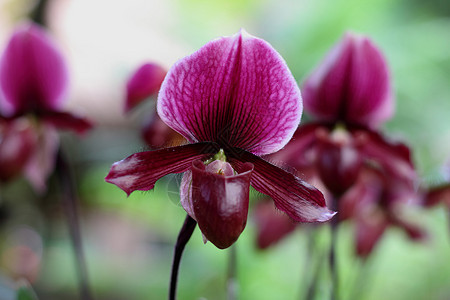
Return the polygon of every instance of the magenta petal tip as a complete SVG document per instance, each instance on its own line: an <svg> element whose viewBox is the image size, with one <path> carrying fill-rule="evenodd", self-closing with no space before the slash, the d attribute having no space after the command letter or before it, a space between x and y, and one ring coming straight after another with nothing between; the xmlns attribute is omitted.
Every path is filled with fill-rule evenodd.
<svg viewBox="0 0 450 300"><path fill-rule="evenodd" d="M127 113L138 105L147 98L153 95L157 94L167 72L164 68L157 64L153 63L146 63L141 66L136 71L127 82L126 91L126 98L124 110Z"/></svg>
<svg viewBox="0 0 450 300"><path fill-rule="evenodd" d="M326 206L325 198L321 192L311 185L303 181L294 175L279 168L248 152L242 152L241 157L242 161L235 159L232 163L238 171L242 169L243 161L250 162L254 165L254 170L252 175L251 184L256 190L271 197L277 208L284 212L293 220L297 222L322 222L330 219L335 213L329 210Z"/></svg>
<svg viewBox="0 0 450 300"><path fill-rule="evenodd" d="M136 190L146 191L154 188L156 181L168 174L186 172L191 166L193 161L201 159L206 159L211 156L204 149L214 149L209 143L199 143L161 149L152 151L139 152L113 164L108 175L104 178L108 182L116 185L128 194Z"/></svg>
<svg viewBox="0 0 450 300"><path fill-rule="evenodd" d="M105 178L105 182L111 183L117 186L125 192L129 196L134 189L132 188L135 183L137 176L133 175L132 171L129 172L129 174L123 174L128 172L128 170L132 170L134 165L135 166L139 163L135 157L131 156L120 161L116 162L112 165L109 173Z"/></svg>
<svg viewBox="0 0 450 300"><path fill-rule="evenodd" d="M323 207L319 213L316 221L319 222L324 222L329 220L334 217L337 213L337 212L332 211L325 207Z"/></svg>

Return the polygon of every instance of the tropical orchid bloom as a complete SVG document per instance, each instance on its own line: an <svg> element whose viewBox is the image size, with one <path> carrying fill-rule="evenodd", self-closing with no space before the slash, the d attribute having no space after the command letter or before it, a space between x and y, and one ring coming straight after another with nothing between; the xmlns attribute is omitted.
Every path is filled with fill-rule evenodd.
<svg viewBox="0 0 450 300"><path fill-rule="evenodd" d="M290 164L295 168L302 170L314 166L324 184L334 196L340 196L352 186L357 178L363 159L370 159L373 155L378 158L382 154L381 163L387 162L389 155L389 142L382 146L371 147L370 143L378 144L383 142L383 138L373 131L384 121L390 118L393 113L393 102L389 71L383 55L369 38L347 33L329 53L323 61L308 77L304 82L303 95L305 106L305 110L315 118L314 122L304 125L295 133L289 149L275 157ZM393 171L406 172L405 176L415 176L414 171L393 167ZM304 153L300 159L298 153ZM377 150L387 150L382 152Z"/></svg>
<svg viewBox="0 0 450 300"><path fill-rule="evenodd" d="M387 225L397 225L404 229L412 236L422 236L400 216L398 207L412 200L417 200L417 176L412 162L409 148L403 144L391 141L375 130L384 121L392 115L393 107L388 68L381 53L368 38L347 33L328 55L324 61L304 82L304 95L305 110L316 118L311 123L300 126L284 149L271 155L269 159L275 162L282 162L296 169L301 176L306 176L310 180L320 180L326 189L321 189L326 196L328 205L339 212L339 220L350 219L357 219L361 225L357 233L357 254L367 255L381 236ZM360 231L363 227L368 230L366 236ZM379 217L375 223L369 219L375 216ZM371 227L373 232L368 232Z"/></svg>
<svg viewBox="0 0 450 300"><path fill-rule="evenodd" d="M263 160L260 156L278 151L289 141L298 125L302 111L302 102L298 86L281 56L265 41L254 37L242 30L235 35L211 41L194 53L178 61L168 72L160 90L157 105L158 114L166 124L186 138L189 144L181 146L137 153L113 165L105 180L118 186L128 194L136 190L151 190L158 179L168 174L185 172L181 186L181 203L190 216L197 221L204 236L220 249L227 248L236 241L246 225L250 184L258 191L271 197L276 207L298 222L313 222L326 221L334 215L326 206L322 193L293 175Z"/></svg>
<svg viewBox="0 0 450 300"><path fill-rule="evenodd" d="M282 150L269 156L270 161L283 162L296 169L300 176L321 189L325 195L328 206L335 206L338 211L339 221L354 220L357 224L356 231L356 253L361 256L368 256L387 228L391 225L401 228L414 240L424 237L425 233L419 228L413 224L409 224L402 212L411 199L418 200L416 185L417 178L411 159L409 149L403 144L389 141L379 134L373 131L360 129L354 129L349 132L343 132L341 128L337 129L328 140L324 140L326 131L318 123L303 124L295 134L291 142ZM257 244L259 248L262 240L269 241L267 235L274 231L267 224L279 223L284 222L282 227L288 227L288 220L284 220L274 211L271 216L268 212L263 215L259 213L255 214L257 227ZM279 236L271 238L268 245L272 245L290 231L279 230ZM324 154L323 142L329 144L328 151L332 154ZM260 220L266 216L272 220ZM330 179L335 175L335 183ZM348 147L349 143L356 146Z"/></svg>
<svg viewBox="0 0 450 300"><path fill-rule="evenodd" d="M347 33L339 43L335 46L322 63L306 80L304 84L305 109L318 120L308 126L306 130L299 129L297 138L298 151L304 151L306 159L302 162L308 164L313 162L321 179L331 193L336 197L341 196L354 184L360 173L361 168L366 164L374 164L392 174L409 182L411 187L415 186L416 175L410 158L409 150L407 146L390 142L374 130L383 121L391 117L393 112L393 101L388 67L382 54L367 37Z"/></svg>
<svg viewBox="0 0 450 300"><path fill-rule="evenodd" d="M62 111L62 107L68 85L68 71L64 60L60 52L48 34L38 26L31 23L18 28L11 37L0 59L0 114L5 127L2 131L3 135L0 139L3 147L0 147L4 152L6 145L28 145L27 158L18 152L16 154L25 160L18 164L14 164L15 168L22 169L30 181L38 191L45 187L45 180L52 170L59 141L56 129L69 129L82 133L92 127L91 123L84 118ZM10 130L19 130L23 139L17 142L18 136L9 134ZM26 127L33 137L25 136L22 130ZM16 129L19 123L22 129Z"/></svg>

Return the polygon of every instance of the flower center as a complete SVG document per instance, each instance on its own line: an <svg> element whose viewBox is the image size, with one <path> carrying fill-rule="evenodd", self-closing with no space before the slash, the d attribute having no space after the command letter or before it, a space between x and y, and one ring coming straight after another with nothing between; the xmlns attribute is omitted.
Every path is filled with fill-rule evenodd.
<svg viewBox="0 0 450 300"><path fill-rule="evenodd" d="M208 172L217 174L223 176L231 176L235 175L235 172L231 165L231 164L226 161L226 156L223 150L224 149L220 149L218 153L217 153L210 159L204 162L206 166L206 171Z"/></svg>

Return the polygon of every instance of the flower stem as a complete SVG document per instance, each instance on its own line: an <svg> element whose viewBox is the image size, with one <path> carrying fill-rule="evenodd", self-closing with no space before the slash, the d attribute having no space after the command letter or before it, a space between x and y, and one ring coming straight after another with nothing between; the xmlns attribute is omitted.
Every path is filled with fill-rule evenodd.
<svg viewBox="0 0 450 300"><path fill-rule="evenodd" d="M447 221L448 225L446 226L448 226L449 240L450 242L450 207L447 207Z"/></svg>
<svg viewBox="0 0 450 300"><path fill-rule="evenodd" d="M374 279L373 276L375 273L373 269L374 265L373 261L377 258L372 255L357 261L359 262L358 267L359 267L356 276L355 281L352 288L350 296L348 299L353 300L364 299L366 295L372 285L371 282Z"/></svg>
<svg viewBox="0 0 450 300"><path fill-rule="evenodd" d="M62 205L68 224L70 236L75 256L78 278L80 289L81 299L86 300L91 300L92 298L88 280L88 274L83 249L80 228L77 201L76 192L72 176L71 171L60 149L57 154L56 165L56 173L62 189Z"/></svg>
<svg viewBox="0 0 450 300"><path fill-rule="evenodd" d="M306 286L306 295L299 298L302 299L311 300L315 298L315 295L320 272L322 268L323 257L324 253L319 249L317 241L317 236L318 232L316 228L312 226L308 226L307 231L307 250L306 261L304 270L303 274L310 274L309 279Z"/></svg>
<svg viewBox="0 0 450 300"><path fill-rule="evenodd" d="M170 284L169 293L169 300L176 300L176 292L178 275L179 267L184 249L187 243L192 235L197 223L194 219L187 215L183 225L179 233L175 247L172 268Z"/></svg>
<svg viewBox="0 0 450 300"><path fill-rule="evenodd" d="M46 24L46 12L49 0L38 0L33 10L30 14L31 19L36 23L40 25L45 26Z"/></svg>
<svg viewBox="0 0 450 300"><path fill-rule="evenodd" d="M229 254L228 268L227 277L227 300L235 300L238 298L237 295L237 288L238 288L236 275L237 267L237 253L236 246L235 244L230 247Z"/></svg>
<svg viewBox="0 0 450 300"><path fill-rule="evenodd" d="M335 225L333 221L331 221L331 244L329 256L329 260L331 276L332 283L331 294L331 299L333 300L337 300L338 298L338 269L336 261L336 245L337 237L336 239L337 232L337 228L336 223Z"/></svg>
<svg viewBox="0 0 450 300"><path fill-rule="evenodd" d="M338 226L338 219L336 216L330 221L331 231L331 236L329 256L329 264L331 276L331 295L330 300L337 300L339 292L338 293L339 283L338 268L337 263L336 254ZM337 205L339 198L334 196L332 200L333 205L332 209L337 212Z"/></svg>
<svg viewBox="0 0 450 300"><path fill-rule="evenodd" d="M315 245L314 232L314 228L307 226L306 230L307 236L307 251L306 255L305 266L303 274L312 274L309 279L309 282L307 282L305 299L309 300L313 299L313 294L314 296L316 286L315 281L318 271L314 266L313 254L315 251ZM300 298L303 299L303 297Z"/></svg>

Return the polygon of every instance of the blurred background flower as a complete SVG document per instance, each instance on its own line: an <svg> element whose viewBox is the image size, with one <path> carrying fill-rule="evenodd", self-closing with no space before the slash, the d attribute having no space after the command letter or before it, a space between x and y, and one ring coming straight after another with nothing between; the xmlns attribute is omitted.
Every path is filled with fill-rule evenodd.
<svg viewBox="0 0 450 300"><path fill-rule="evenodd" d="M75 168L75 174L79 187L88 263L96 299L158 299L166 297L173 244L185 213L179 204L178 187L181 177L173 176L158 182L154 191L133 195L126 199L124 193L103 181L112 162L148 147L141 141L140 126L135 117L123 116L123 97L127 79L142 61L156 61L167 69L178 59L190 53L217 36L230 35L242 28L270 42L284 58L297 81L302 82L333 44L348 30L371 36L382 50L390 67L396 101L395 116L383 126L384 132L396 139L407 140L414 151L412 158L424 186L437 186L446 181L440 170L450 152L450 139L448 74L450 69L450 3L444 0L424 1L412 0L378 1L339 0L335 1L253 0L210 1L202 0L140 0L118 1L96 0L49 0L46 17L49 29L65 54L72 80L66 109L84 113L98 125L84 140L77 140L74 136L62 134L63 146ZM427 244L409 243L397 229L389 229L375 252L371 284L364 293L364 299L446 299L450 297L450 274L448 226L445 207L441 205L424 212L411 212L411 217L428 230L430 238ZM51 200L55 195L49 194L46 200L32 202L33 192L22 179L0 186L1 257L12 247L10 236L19 231L10 228L32 228L42 241L43 252L26 244L40 260L34 287L41 299L76 299L76 289L70 245L60 211ZM307 237L300 229L265 253L254 250L255 227L251 220L237 243L239 292L240 299L297 299L303 284ZM188 246L180 272L179 295L181 299L225 299L224 287L227 256L211 245L204 246L201 235L197 231ZM0 0L0 43L3 50L11 31L33 8L36 2L31 0ZM352 229L349 225L343 227L341 240L338 244L344 291L358 274L351 247ZM328 240L327 231L318 230L318 244L325 247ZM0 292L12 286L0 275ZM2 273L10 272L13 262L1 267ZM318 297L328 295L327 286L322 286ZM43 215L51 219L50 225L43 221Z"/></svg>

